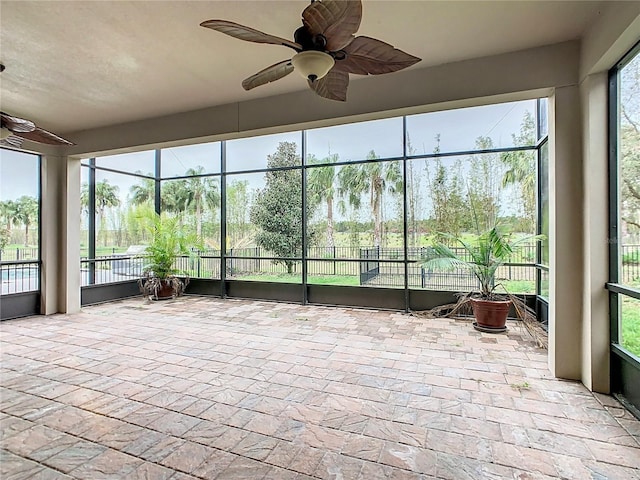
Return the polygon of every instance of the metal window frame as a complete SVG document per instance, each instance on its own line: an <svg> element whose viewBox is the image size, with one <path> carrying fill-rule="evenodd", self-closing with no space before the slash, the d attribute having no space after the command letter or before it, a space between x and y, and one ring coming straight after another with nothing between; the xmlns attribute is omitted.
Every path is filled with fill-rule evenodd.
<svg viewBox="0 0 640 480"><path fill-rule="evenodd" d="M640 357L625 349L620 343L621 300L623 296L640 300L640 290L619 283L621 266L619 234L620 208L620 102L619 95L621 70L633 59L640 54L640 40L622 58L614 67L609 70L608 87L608 197L609 201L608 238L609 268L609 281L605 286L609 292L610 342L610 367L611 391L631 413L640 419Z"/></svg>
<svg viewBox="0 0 640 480"><path fill-rule="evenodd" d="M229 282L239 281L226 279L227 267L227 260L237 258L249 259L255 257L238 257L227 253L227 177L279 171L301 170L302 190L301 203L303 246L300 257L290 258L302 263L302 276L301 280L302 292L300 300L303 305L309 302L308 261L323 260L309 257L306 247L306 238L308 230L307 197L307 174L309 169L331 166L336 167L384 162L401 162L403 187L402 196L403 258L394 260L378 259L380 263L402 263L404 267L404 310L409 312L411 304L411 289L409 285L409 265L417 261L409 259L408 239L407 184L407 166L409 161L451 157L462 157L492 153L501 153L517 151L536 151L537 175L538 186L540 173L539 167L541 146L547 141L548 137L540 138L539 113L540 99L536 99L536 121L536 141L534 145L519 147L511 147L443 152L431 154L409 155L407 150L408 120L409 116L402 115L402 155L397 157L352 160L333 163L320 162L309 164L307 160L307 129L299 130L301 145L301 165L273 168L261 168L229 171L227 163L227 140L220 141L220 166L219 173L205 173L194 176L179 176L163 178L161 173L162 149L155 149L155 171L153 177L129 172L124 172L106 167L96 166L95 159L90 159L90 171L93 175L93 204L93 229L93 239L89 241L93 246L92 258L95 258L95 170L103 170L109 172L154 180L155 184L154 207L156 213L160 214L162 210L161 195L163 182L190 178L213 177L220 177L220 246L220 297L226 297L229 291ZM539 262L541 258L539 245L536 257L537 264L522 264L538 268L536 279L536 292L539 292L540 284ZM540 230L540 205L536 207L537 221L536 230ZM339 259L349 262L362 262L362 259ZM268 258L258 257L263 260Z"/></svg>
<svg viewBox="0 0 640 480"><path fill-rule="evenodd" d="M88 187L88 255L89 259L95 259L96 255L96 172L96 161L95 157L89 158ZM91 285L95 284L96 271L95 270L95 263L89 264L88 284Z"/></svg>

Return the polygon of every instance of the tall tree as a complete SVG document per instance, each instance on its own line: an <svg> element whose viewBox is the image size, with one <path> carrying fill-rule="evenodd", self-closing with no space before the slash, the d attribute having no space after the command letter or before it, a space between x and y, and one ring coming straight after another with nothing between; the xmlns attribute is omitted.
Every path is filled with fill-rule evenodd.
<svg viewBox="0 0 640 480"><path fill-rule="evenodd" d="M129 191L130 195L131 203L138 206L148 204L153 206L155 199L155 180L148 178L140 178L138 183L131 186ZM142 172L138 171L135 173L141 174ZM152 173L147 175L152 176Z"/></svg>
<svg viewBox="0 0 640 480"><path fill-rule="evenodd" d="M6 200L0 202L0 217L4 222L6 226L6 230L10 236L11 227L14 222L14 220L16 213L16 203L12 200Z"/></svg>
<svg viewBox="0 0 640 480"><path fill-rule="evenodd" d="M620 105L621 116L620 127L620 202L621 215L627 235L640 238L640 55L638 55L624 67L621 74Z"/></svg>
<svg viewBox="0 0 640 480"><path fill-rule="evenodd" d="M626 226L627 233L630 235L640 236L640 133L631 128L627 127L622 129L621 140L621 159L620 166L621 188L620 201L621 199L621 216Z"/></svg>
<svg viewBox="0 0 640 480"><path fill-rule="evenodd" d="M523 206L526 228L528 232L533 233L535 230L536 214L536 198L537 194L536 187L536 154L532 151L513 151L502 154L500 157L506 168L502 178L502 186L514 185L519 191ZM520 147L536 145L536 131L535 120L532 114L528 111L526 111L521 124L519 134L512 134L514 146Z"/></svg>
<svg viewBox="0 0 640 480"><path fill-rule="evenodd" d="M193 208L195 214L196 224L196 234L198 238L202 238L202 226L203 206L207 205L214 208L220 205L220 197L218 188L211 178L201 176L204 172L204 167L198 166L195 168L190 168L186 171L185 175L191 176L185 180L186 194L186 206Z"/></svg>
<svg viewBox="0 0 640 480"><path fill-rule="evenodd" d="M486 231L496 225L500 211L499 186L503 177L504 168L497 154L493 153L479 153L469 157L470 170L467 188L470 207L473 214L475 227L479 231ZM493 140L489 137L480 136L476 139L475 150L487 150L493 148Z"/></svg>
<svg viewBox="0 0 640 480"><path fill-rule="evenodd" d="M318 203L325 203L327 211L326 247L332 250L335 245L334 234L334 202L336 194L337 180L336 167L331 165L313 168L308 170L309 174L307 188L309 195L313 202ZM333 164L338 162L339 158L338 154L334 154L322 160L322 163Z"/></svg>
<svg viewBox="0 0 640 480"><path fill-rule="evenodd" d="M408 238L410 246L415 247L418 245L418 239L419 231L417 219L417 211L419 210L421 201L421 185L422 177L416 173L417 169L415 160L411 160L407 162L407 208ZM411 142L407 132L407 144L406 149L409 156L415 155L417 153Z"/></svg>
<svg viewBox="0 0 640 480"><path fill-rule="evenodd" d="M117 185L112 185L107 179L95 183L95 199L97 224L99 225L98 237L100 232L103 232L103 238L106 242L106 233L104 233L105 217L105 213L108 208L119 206L121 202L118 196L119 188ZM89 187L87 183L83 183L81 186L81 204L85 212L88 211L89 199Z"/></svg>
<svg viewBox="0 0 640 480"><path fill-rule="evenodd" d="M177 180L170 180L162 182L161 191L161 212L171 213L177 216L177 217L181 226L184 220L184 215L188 208L191 196L188 187L186 180L182 179Z"/></svg>
<svg viewBox="0 0 640 480"><path fill-rule="evenodd" d="M374 246L380 246L382 242L383 216L382 201L385 190L395 195L403 190L402 173L398 162L373 162L365 164L347 165L340 170L338 177L339 193L347 198L350 205L356 208L360 208L363 195L368 195L371 212L374 224L373 240ZM372 149L367 156L367 160L375 160L379 158Z"/></svg>
<svg viewBox="0 0 640 480"><path fill-rule="evenodd" d="M427 161L425 170L429 197L431 201L431 228L436 238L440 241L444 239L444 234L458 235L470 226L469 218L469 207L465 199L463 187L461 180L461 169L459 160L449 167L444 166L439 158Z"/></svg>
<svg viewBox="0 0 640 480"><path fill-rule="evenodd" d="M226 186L226 217L228 228L228 243L227 248L239 248L245 244L250 232L249 207L251 200L249 185L248 180L233 180Z"/></svg>
<svg viewBox="0 0 640 480"><path fill-rule="evenodd" d="M2 227L1 229L0 227L0 256L1 258L1 254L5 248L9 243L10 239L10 233L6 228Z"/></svg>
<svg viewBox="0 0 640 480"><path fill-rule="evenodd" d="M39 207L38 202L34 197L28 196L21 196L15 203L15 214L13 219L14 225L22 224L25 228L25 246L29 246L29 229L31 224L38 221L38 215Z"/></svg>
<svg viewBox="0 0 640 480"><path fill-rule="evenodd" d="M256 237L257 244L281 259L273 261L285 265L289 274L293 273L296 261L286 257L301 257L303 244L302 231L303 216L302 211L302 185L301 170L271 170L265 173L265 186L257 191L254 202L250 210L250 219L260 230ZM267 165L269 169L300 166L300 158L296 151L296 144L292 142L280 142L275 153L267 157ZM307 202L307 216L309 217L314 208L313 202ZM312 233L308 231L307 244L311 241Z"/></svg>

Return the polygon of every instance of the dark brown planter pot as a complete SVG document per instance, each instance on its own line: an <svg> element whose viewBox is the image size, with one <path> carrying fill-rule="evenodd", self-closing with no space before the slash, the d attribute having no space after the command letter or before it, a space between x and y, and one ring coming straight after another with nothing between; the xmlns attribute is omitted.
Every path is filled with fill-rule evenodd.
<svg viewBox="0 0 640 480"><path fill-rule="evenodd" d="M153 300L165 300L172 299L174 296L173 285L172 287L171 281L163 280L161 282L161 286L153 297L152 296Z"/></svg>
<svg viewBox="0 0 640 480"><path fill-rule="evenodd" d="M509 300L503 301L484 300L472 298L471 300L473 312L478 326L490 329L502 329L505 327L507 318L511 303Z"/></svg>

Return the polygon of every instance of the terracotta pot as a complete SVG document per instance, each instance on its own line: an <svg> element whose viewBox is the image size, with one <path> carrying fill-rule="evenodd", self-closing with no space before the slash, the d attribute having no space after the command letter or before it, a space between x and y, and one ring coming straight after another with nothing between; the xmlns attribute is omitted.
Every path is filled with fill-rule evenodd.
<svg viewBox="0 0 640 480"><path fill-rule="evenodd" d="M165 300L172 299L174 295L173 289L172 285L170 281L163 280L161 282L161 286L153 297L152 296L153 300Z"/></svg>
<svg viewBox="0 0 640 480"><path fill-rule="evenodd" d="M508 314L511 305L511 301L508 300L504 301L485 300L472 298L471 300L473 312L478 326L493 329L500 329L505 327Z"/></svg>

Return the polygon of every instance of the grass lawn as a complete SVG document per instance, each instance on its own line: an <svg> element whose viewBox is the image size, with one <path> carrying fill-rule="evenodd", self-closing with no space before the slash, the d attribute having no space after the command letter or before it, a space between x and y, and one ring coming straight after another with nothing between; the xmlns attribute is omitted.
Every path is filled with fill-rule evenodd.
<svg viewBox="0 0 640 480"><path fill-rule="evenodd" d="M635 299L628 297L622 296L621 323L621 345L628 350L640 358L640 300Z"/></svg>
<svg viewBox="0 0 640 480"><path fill-rule="evenodd" d="M500 280L501 286L497 287L496 291L499 293L504 291L506 288L506 291L512 294L536 294L535 285L535 281L531 280Z"/></svg>

